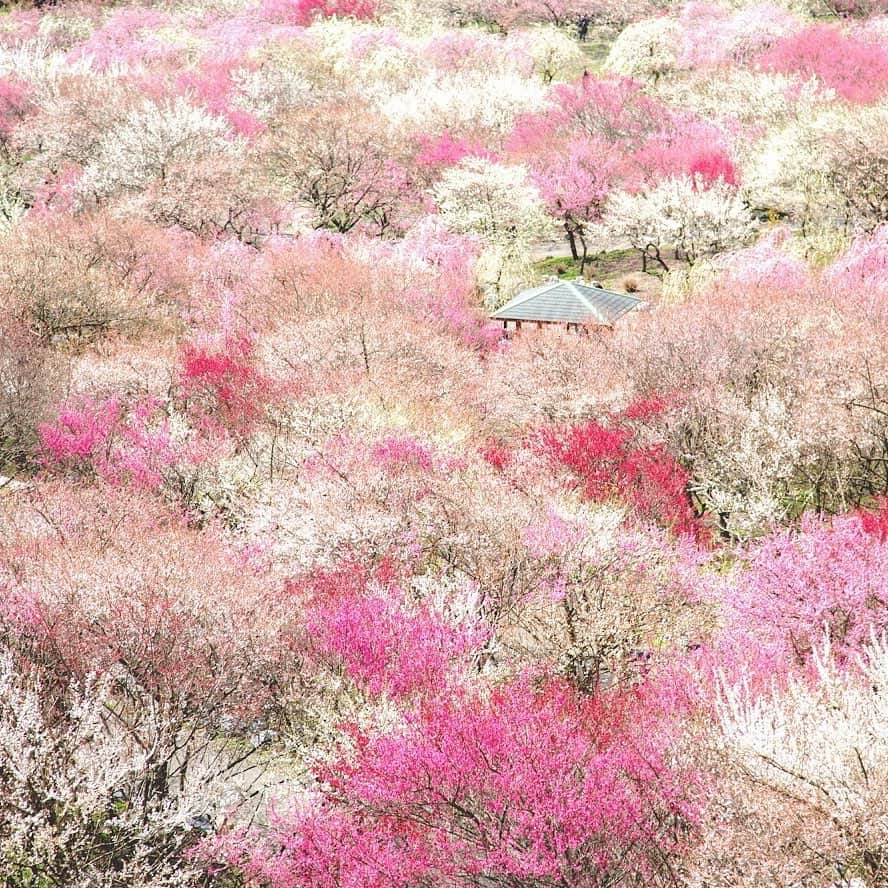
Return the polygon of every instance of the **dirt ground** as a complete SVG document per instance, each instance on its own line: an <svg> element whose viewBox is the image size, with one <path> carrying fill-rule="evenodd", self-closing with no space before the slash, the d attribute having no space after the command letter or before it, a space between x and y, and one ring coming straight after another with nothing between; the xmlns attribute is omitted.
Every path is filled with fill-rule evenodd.
<svg viewBox="0 0 888 888"><path fill-rule="evenodd" d="M662 287L662 269L648 264L650 273L643 273L640 253L631 247L590 253L583 275L586 279L599 281L605 288L618 292L631 292L650 302L658 301ZM571 279L579 276L579 264L564 254L565 244L561 241L542 246L535 250L533 267L540 278L555 277ZM685 263L672 263L669 256L666 260L671 267L683 267Z"/></svg>

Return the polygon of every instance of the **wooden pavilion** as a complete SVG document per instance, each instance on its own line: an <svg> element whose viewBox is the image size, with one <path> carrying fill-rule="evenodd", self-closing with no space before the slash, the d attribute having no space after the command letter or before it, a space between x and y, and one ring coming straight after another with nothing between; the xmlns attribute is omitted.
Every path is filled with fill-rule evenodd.
<svg viewBox="0 0 888 888"><path fill-rule="evenodd" d="M564 324L568 330L585 331L591 328L612 328L615 322L629 312L645 304L642 300L636 297L607 290L581 279L569 280L551 278L546 284L524 290L490 316L494 320L502 321L503 329L508 331L510 322L515 330L520 330L523 324L531 324L541 329L544 325Z"/></svg>

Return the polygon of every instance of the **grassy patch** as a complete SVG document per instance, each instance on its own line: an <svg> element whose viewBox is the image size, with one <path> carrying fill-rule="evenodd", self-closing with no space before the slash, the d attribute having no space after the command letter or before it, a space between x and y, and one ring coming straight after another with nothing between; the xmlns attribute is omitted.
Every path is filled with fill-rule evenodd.
<svg viewBox="0 0 888 888"><path fill-rule="evenodd" d="M585 277L604 281L639 271L641 266L638 250L630 249L607 251L590 255L586 264ZM555 276L562 278L576 278L579 274L579 263L568 256L549 257L534 263L534 269L544 277Z"/></svg>
<svg viewBox="0 0 888 888"><path fill-rule="evenodd" d="M595 73L599 72L609 53L611 47L619 32L614 28L607 26L592 26L589 30L586 40L578 44L585 58L588 70Z"/></svg>

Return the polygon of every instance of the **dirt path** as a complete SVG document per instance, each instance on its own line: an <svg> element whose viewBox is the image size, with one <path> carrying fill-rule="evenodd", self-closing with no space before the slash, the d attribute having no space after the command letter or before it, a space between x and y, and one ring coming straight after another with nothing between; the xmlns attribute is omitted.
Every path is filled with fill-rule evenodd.
<svg viewBox="0 0 888 888"><path fill-rule="evenodd" d="M569 254L569 248L564 238L542 241L534 245L531 249L529 254L531 261L536 262L546 259L557 257L565 256Z"/></svg>

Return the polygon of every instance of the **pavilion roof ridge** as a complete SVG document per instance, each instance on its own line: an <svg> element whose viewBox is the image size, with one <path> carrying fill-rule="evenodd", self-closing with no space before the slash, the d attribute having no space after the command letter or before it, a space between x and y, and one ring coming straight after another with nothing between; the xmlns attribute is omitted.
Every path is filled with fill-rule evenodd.
<svg viewBox="0 0 888 888"><path fill-rule="evenodd" d="M609 326L620 317L644 303L640 298L594 286L581 280L567 280L554 278L544 283L519 292L515 297L490 315L492 319L549 323L588 324Z"/></svg>

